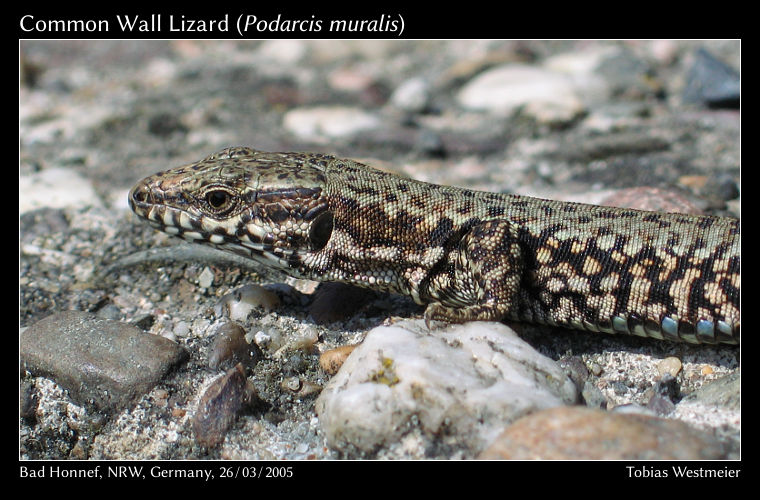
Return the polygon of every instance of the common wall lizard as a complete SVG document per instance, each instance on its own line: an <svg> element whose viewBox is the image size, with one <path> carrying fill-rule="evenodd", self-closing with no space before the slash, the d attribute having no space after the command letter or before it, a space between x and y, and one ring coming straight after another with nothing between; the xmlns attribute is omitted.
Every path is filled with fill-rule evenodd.
<svg viewBox="0 0 760 500"><path fill-rule="evenodd" d="M139 182L129 193L130 208L156 228L189 241L209 244L248 257L298 278L342 282L411 296L418 303L427 305L424 319L458 323L474 320L519 320L598 332L621 333L694 343L740 343L740 231L738 219L640 211L469 190L425 183L382 172L354 161L316 153L269 153L243 147L227 148L195 163L158 173Z"/></svg>

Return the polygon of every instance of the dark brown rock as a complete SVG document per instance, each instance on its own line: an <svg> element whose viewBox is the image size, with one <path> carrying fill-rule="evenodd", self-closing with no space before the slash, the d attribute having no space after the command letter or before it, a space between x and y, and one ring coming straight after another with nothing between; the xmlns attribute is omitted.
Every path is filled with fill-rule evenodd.
<svg viewBox="0 0 760 500"><path fill-rule="evenodd" d="M242 364L238 363L236 366L212 382L203 393L199 402L197 411L193 419L193 429L198 443L203 446L213 447L223 442L226 434L236 419L240 411L256 399L256 395L252 385L248 383Z"/></svg>

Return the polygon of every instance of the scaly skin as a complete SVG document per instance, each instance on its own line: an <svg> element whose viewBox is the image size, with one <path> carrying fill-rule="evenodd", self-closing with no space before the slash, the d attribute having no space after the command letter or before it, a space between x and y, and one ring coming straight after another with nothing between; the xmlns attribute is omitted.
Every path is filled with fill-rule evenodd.
<svg viewBox="0 0 760 500"><path fill-rule="evenodd" d="M411 296L416 302L427 305L425 319L452 322L511 319L606 333L621 333L694 343L740 343L740 232L738 219L650 212L562 202L434 185L382 172L353 161L315 153L268 153L240 147L226 149L195 163L153 175L141 181L130 191L129 202L135 213L159 229L193 242L209 244L256 260L298 278L342 282Z"/></svg>

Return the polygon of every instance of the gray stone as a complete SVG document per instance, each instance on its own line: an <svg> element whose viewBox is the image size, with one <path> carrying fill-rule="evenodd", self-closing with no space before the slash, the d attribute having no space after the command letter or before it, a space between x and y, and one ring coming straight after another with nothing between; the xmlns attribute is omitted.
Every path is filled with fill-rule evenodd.
<svg viewBox="0 0 760 500"><path fill-rule="evenodd" d="M725 407L725 408L739 411L741 408L741 373L738 372L714 381L707 384L698 390L690 394L683 399L683 403L698 403L707 405Z"/></svg>
<svg viewBox="0 0 760 500"><path fill-rule="evenodd" d="M731 67L718 59L704 49L698 49L694 63L690 69L687 78L687 82L683 92L683 100L687 103L701 103L714 107L738 107L740 99L741 82L739 73Z"/></svg>
<svg viewBox="0 0 760 500"><path fill-rule="evenodd" d="M144 333L135 326L120 322L98 318L93 314L75 311L67 311L49 316L25 329L20 335L20 356L24 367L34 375L51 378L68 391L71 397L80 404L91 404L99 410L109 412L117 411L129 405L152 388L172 366L185 359L187 355L186 351L176 344L162 337Z"/></svg>

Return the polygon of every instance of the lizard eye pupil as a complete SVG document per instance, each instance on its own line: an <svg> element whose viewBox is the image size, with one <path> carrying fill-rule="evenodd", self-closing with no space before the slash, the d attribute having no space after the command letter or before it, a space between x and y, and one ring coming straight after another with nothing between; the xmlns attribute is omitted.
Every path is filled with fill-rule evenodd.
<svg viewBox="0 0 760 500"><path fill-rule="evenodd" d="M309 231L309 240L314 250L320 250L325 247L330 237L333 230L333 217L332 213L328 211L321 214L314 220Z"/></svg>
<svg viewBox="0 0 760 500"><path fill-rule="evenodd" d="M211 191L206 194L206 200L209 205L214 209L218 210L225 207L229 201L229 195L227 192L220 190L214 190L216 191Z"/></svg>

